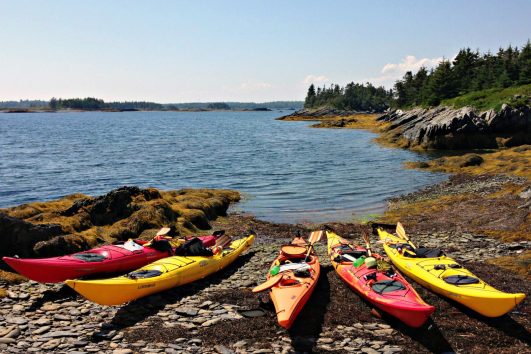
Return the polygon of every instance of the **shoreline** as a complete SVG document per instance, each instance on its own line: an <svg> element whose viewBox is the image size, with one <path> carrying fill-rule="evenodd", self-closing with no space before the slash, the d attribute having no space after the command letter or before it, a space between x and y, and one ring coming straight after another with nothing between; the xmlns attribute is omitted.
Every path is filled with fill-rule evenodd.
<svg viewBox="0 0 531 354"><path fill-rule="evenodd" d="M256 244L228 268L203 280L141 299L120 307L101 307L85 300L65 285L37 284L0 270L0 335L0 346L0 352L12 345L23 351L79 350L112 353L132 353L144 349L156 352L178 352L189 350L208 353L314 351L328 354L349 351L388 354L402 352L460 352L483 353L498 347L499 353L521 353L528 348L528 335L531 328L529 300L524 300L511 314L495 319L487 319L434 294L415 283L410 282L424 300L438 308L429 323L418 329L411 329L386 316L381 319L371 314L371 307L339 280L329 261L324 241L315 246L321 261L322 273L315 292L293 328L289 332L278 327L267 296L252 294L250 289L264 280L268 267L281 245L287 243L299 230L305 235L324 224L283 224L264 221L247 214L225 213L230 205L240 199L239 193L232 191L135 191L129 198L142 209L115 216L99 235L91 228L85 234L97 244L132 235L120 234L124 226L148 220L135 218L136 212L152 217L168 207L179 214L175 222L183 227L180 232L197 235L223 229L230 235L239 236L252 229L257 232ZM531 204L531 184L525 175L517 177L504 164L491 170L505 169L510 175L482 174L477 166L463 166L452 160L457 167L448 180L390 200L386 212L377 220L383 222L402 221L412 240L429 247L438 247L492 285L504 291L531 293L531 231L527 214ZM99 197L74 196L53 202L33 203L8 209L32 225L59 220L66 229L80 227L86 217L101 217L93 203L116 206L116 190ZM329 226L346 238L361 244L361 234L371 229L365 222L329 222ZM363 129L374 129L372 116L351 123ZM152 229L138 229L138 236L148 238L155 232L154 224ZM495 155L494 161L511 161L513 157ZM44 250L58 251L52 241ZM381 252L381 246L373 240L374 251ZM469 169L468 174L456 173ZM82 318L84 325L76 325ZM251 313L259 317L247 317Z"/></svg>

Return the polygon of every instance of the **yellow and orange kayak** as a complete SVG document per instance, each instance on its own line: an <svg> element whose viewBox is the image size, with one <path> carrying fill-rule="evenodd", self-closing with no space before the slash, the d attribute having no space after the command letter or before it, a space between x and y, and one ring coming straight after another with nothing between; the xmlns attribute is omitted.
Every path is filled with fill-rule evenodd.
<svg viewBox="0 0 531 354"><path fill-rule="evenodd" d="M279 325L287 329L291 327L304 306L311 296L316 286L320 273L320 266L318 258L309 245L305 241L300 238L296 238L291 244L282 246L279 254L272 264L269 270L266 283L253 289L254 292L270 289L270 297L275 307ZM312 233L311 239L316 234Z"/></svg>

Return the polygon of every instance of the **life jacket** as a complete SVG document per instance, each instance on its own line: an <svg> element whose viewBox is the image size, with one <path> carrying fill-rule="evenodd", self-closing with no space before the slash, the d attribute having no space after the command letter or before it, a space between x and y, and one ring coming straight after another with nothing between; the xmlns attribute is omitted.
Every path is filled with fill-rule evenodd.
<svg viewBox="0 0 531 354"><path fill-rule="evenodd" d="M202 241L199 238L195 237L189 240L188 240L182 245L176 249L174 254L180 256L212 256L213 254L212 250L204 246Z"/></svg>

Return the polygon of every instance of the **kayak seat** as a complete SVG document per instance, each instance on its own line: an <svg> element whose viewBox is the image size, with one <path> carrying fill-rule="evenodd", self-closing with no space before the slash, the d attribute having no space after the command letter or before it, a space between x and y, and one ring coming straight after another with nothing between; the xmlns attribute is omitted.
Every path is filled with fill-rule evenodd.
<svg viewBox="0 0 531 354"><path fill-rule="evenodd" d="M422 247L414 248L410 245L406 243L399 243L390 245L391 247L396 249L400 248L406 251L405 256L413 258L435 258L440 257L444 255L443 251L439 249Z"/></svg>
<svg viewBox="0 0 531 354"><path fill-rule="evenodd" d="M128 277L132 279L149 278L159 276L163 273L162 272L158 270L138 270L127 274L127 278Z"/></svg>
<svg viewBox="0 0 531 354"><path fill-rule="evenodd" d="M90 262L99 262L104 261L107 257L99 253L94 253L86 252L84 253L80 253L72 255L72 257L83 261Z"/></svg>
<svg viewBox="0 0 531 354"><path fill-rule="evenodd" d="M367 256L367 252L365 251L359 250L355 250L350 247L347 245L342 245L335 248L336 252L338 252L341 254L346 254L351 256L355 258L359 258L362 256Z"/></svg>
<svg viewBox="0 0 531 354"><path fill-rule="evenodd" d="M455 285L459 285L476 284L480 282L477 278L465 275L451 275L453 276L448 276L443 278L444 281L450 284Z"/></svg>
<svg viewBox="0 0 531 354"><path fill-rule="evenodd" d="M372 284L372 288L376 293L381 294L392 292L394 291L405 290L406 288L400 281L394 280L382 280Z"/></svg>
<svg viewBox="0 0 531 354"><path fill-rule="evenodd" d="M195 237L189 240L188 240L182 245L175 250L174 254L178 256L206 256L208 257L214 255L211 249L205 247L200 239Z"/></svg>

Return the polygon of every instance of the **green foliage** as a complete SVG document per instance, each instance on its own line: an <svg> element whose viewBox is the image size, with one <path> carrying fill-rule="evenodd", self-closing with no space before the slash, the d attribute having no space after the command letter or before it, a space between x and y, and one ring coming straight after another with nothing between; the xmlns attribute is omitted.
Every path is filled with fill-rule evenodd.
<svg viewBox="0 0 531 354"><path fill-rule="evenodd" d="M318 87L316 92L313 83L309 88L304 107L309 108L322 107L327 106L333 108L344 110L367 111L373 111L380 112L389 107L389 102L392 96L392 92L387 90L383 87L374 87L371 83L363 84L357 84L352 82L346 85L344 88L337 85Z"/></svg>
<svg viewBox="0 0 531 354"><path fill-rule="evenodd" d="M531 43L529 39L525 46L520 50L511 46L506 49L500 48L497 54L486 53L482 55L477 51L473 51L469 48L461 49L453 61L443 60L435 69L428 72L425 68L421 68L415 75L408 71L402 79L397 81L394 88L394 97L390 105L399 108L405 108L418 105L425 106L433 106L448 102L460 106L465 102L480 108L500 108L502 103L510 103L506 100L511 96L506 93L500 93L502 89L531 83ZM457 98L451 102L447 100Z"/></svg>
<svg viewBox="0 0 531 354"><path fill-rule="evenodd" d="M441 104L458 108L466 106L470 106L475 107L481 110L485 110L492 109L499 110L504 102L514 107L522 106L530 104L531 90L531 84L526 85L523 85L506 88L495 88L471 92L454 98L443 100Z"/></svg>
<svg viewBox="0 0 531 354"><path fill-rule="evenodd" d="M82 99L78 98L66 99L58 99L52 98L50 101L50 108L55 110L58 109L68 109L91 110L100 110L105 108L105 104L103 100L89 97Z"/></svg>

